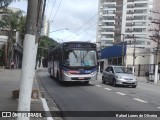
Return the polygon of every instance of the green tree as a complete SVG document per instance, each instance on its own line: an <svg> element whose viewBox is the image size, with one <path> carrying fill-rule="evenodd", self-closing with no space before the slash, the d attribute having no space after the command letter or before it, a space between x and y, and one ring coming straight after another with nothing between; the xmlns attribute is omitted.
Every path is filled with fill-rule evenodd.
<svg viewBox="0 0 160 120"><path fill-rule="evenodd" d="M11 2L16 1L14 0L0 0L0 8L4 8L8 6Z"/></svg>
<svg viewBox="0 0 160 120"><path fill-rule="evenodd" d="M58 44L59 46L59 43L53 39L49 37L45 36L41 36L40 39L40 41L38 47L37 57L37 61L40 61L41 63L41 58L44 57L44 59L47 59L48 53L48 49L49 47L53 47L53 48L57 46Z"/></svg>
<svg viewBox="0 0 160 120"><path fill-rule="evenodd" d="M5 46L4 44L1 50L0 48L0 66L4 66L5 64L5 58L4 60L5 56L5 51L4 50Z"/></svg>
<svg viewBox="0 0 160 120"><path fill-rule="evenodd" d="M0 9L6 8L8 5L15 1L21 1L19 0L0 0Z"/></svg>
<svg viewBox="0 0 160 120"><path fill-rule="evenodd" d="M9 67L10 63L10 59L11 61L13 57L13 45L15 42L15 41L14 37L17 30L19 30L23 32L25 27L24 28L25 24L25 16L23 19L23 12L21 11L14 12L10 10L6 10L6 12L4 13L6 13L3 17L1 21L0 19L0 27L2 31L6 31L6 35L8 36L7 43L5 50L5 62L7 67Z"/></svg>

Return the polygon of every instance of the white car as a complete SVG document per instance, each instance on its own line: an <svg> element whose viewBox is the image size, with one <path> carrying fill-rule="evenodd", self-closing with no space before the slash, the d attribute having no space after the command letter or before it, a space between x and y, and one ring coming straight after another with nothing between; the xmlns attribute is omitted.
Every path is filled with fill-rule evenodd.
<svg viewBox="0 0 160 120"><path fill-rule="evenodd" d="M102 83L105 84L106 82L110 83L114 86L121 85L128 86L132 86L134 88L138 87L137 86L137 82L136 77L133 73L132 75L132 71L128 68L121 66L115 66L111 65L109 66L103 71L102 78Z"/></svg>

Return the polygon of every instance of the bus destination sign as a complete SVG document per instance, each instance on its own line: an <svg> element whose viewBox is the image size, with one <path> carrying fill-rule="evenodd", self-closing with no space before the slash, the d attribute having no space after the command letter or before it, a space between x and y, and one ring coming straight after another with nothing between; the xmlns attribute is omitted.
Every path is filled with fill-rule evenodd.
<svg viewBox="0 0 160 120"><path fill-rule="evenodd" d="M96 48L96 45L94 44L79 44L75 43L71 43L69 44L64 44L64 47L69 48Z"/></svg>

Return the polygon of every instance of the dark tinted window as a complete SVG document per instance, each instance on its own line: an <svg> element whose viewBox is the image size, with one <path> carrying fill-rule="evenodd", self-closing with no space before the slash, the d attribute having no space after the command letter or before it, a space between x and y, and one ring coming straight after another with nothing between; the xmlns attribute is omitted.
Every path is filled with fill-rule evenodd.
<svg viewBox="0 0 160 120"><path fill-rule="evenodd" d="M104 70L107 72L111 71L110 70L110 67L108 67Z"/></svg>
<svg viewBox="0 0 160 120"><path fill-rule="evenodd" d="M113 67L111 67L110 70L113 74L114 72Z"/></svg>

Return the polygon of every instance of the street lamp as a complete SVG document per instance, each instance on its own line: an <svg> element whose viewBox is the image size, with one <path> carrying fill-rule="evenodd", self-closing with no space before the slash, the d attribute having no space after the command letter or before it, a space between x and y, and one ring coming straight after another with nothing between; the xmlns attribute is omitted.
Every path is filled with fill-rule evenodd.
<svg viewBox="0 0 160 120"><path fill-rule="evenodd" d="M99 66L98 67L98 71L101 72L100 69L100 61L101 55L101 51L102 47L101 49L102 45L101 47L101 42L97 42L95 43L99 43L100 47L99 45L100 48L99 49L100 52L98 54L98 60Z"/></svg>

